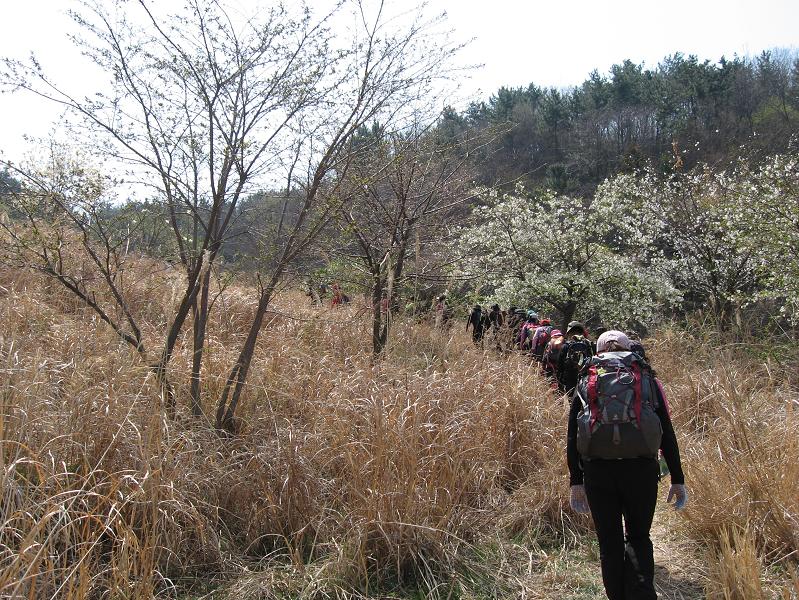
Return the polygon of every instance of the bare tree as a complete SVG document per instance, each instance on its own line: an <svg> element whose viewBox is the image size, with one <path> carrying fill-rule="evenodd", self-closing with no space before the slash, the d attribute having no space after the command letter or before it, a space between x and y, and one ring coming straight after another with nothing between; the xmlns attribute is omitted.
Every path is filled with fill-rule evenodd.
<svg viewBox="0 0 799 600"><path fill-rule="evenodd" d="M375 357L382 352L387 343L393 313L398 309L398 291L406 279L406 267L409 257L413 257L415 266L419 271L419 254L426 248L434 247L453 220L463 212L458 209L472 196L469 153L480 143L478 139L446 139L435 130L436 120L428 120L426 126L416 122L405 129L391 132L382 126L375 125L369 130L363 130L357 141L363 148L363 155L346 180L353 200L339 210L341 228L351 242L348 248L338 250L341 254L361 264L369 279L372 304L372 348ZM418 272L411 277L419 278Z"/></svg>
<svg viewBox="0 0 799 600"><path fill-rule="evenodd" d="M287 219L285 202L276 234L270 237L273 259L261 273L260 292L255 316L237 361L232 368L217 408L217 426L232 430L234 416L242 393L264 316L277 287L287 268L314 240L333 216L355 201L349 173L358 164L362 170L370 163L363 156L371 150L354 142L355 134L368 123L379 120L402 129L418 115L421 100L430 94L435 83L449 73L450 59L459 48L434 35L439 19L427 20L422 13L401 29L385 12L383 2L376 4L371 15L364 3L357 2L358 30L343 79L336 89L336 100L318 120L306 119L302 131L311 143L311 152L305 151L304 169L299 169L302 152L298 149L290 165L286 191L286 203L294 190L302 200L299 209L293 217Z"/></svg>
<svg viewBox="0 0 799 600"><path fill-rule="evenodd" d="M8 263L38 271L56 280L88 306L146 361L148 356L140 325L127 300L131 278L127 273L129 239L137 234L138 224L122 221L109 204L108 183L100 173L88 167L84 159L71 156L58 146L52 146L48 163L39 169L29 168L23 169L5 163L8 169L19 177L20 186L4 195L0 206L7 210L0 222L4 258Z"/></svg>
<svg viewBox="0 0 799 600"><path fill-rule="evenodd" d="M392 123L404 119L441 78L456 47L440 36L440 19L427 20L421 12L389 16L384 3L341 2L329 14L315 20L309 10L298 10L295 17L282 5L271 6L251 19L242 19L212 0L190 0L185 12L175 16L156 13L155 3L88 0L73 16L84 37L74 38L85 53L111 77L108 89L90 97L73 94L46 75L37 63L5 60L1 81L4 87L27 91L63 105L82 130L89 131L94 148L125 166L136 185L151 187L161 201L174 236L175 259L185 271L185 289L164 335L163 345L152 365L171 405L174 401L166 371L180 333L190 314L194 325L190 404L194 414L201 414L201 368L208 314L211 268L226 243L241 200L261 188L285 181L285 194L278 226L258 232L261 250L258 304L248 338L231 372L216 414L219 426L229 426L241 394L265 311L288 266L302 253L341 201L340 184L356 154L348 141L361 125L376 118ZM330 26L334 19L351 19L347 41L334 36Z"/></svg>
<svg viewBox="0 0 799 600"><path fill-rule="evenodd" d="M190 1L183 15L156 15L153 3L142 0L132 3L87 2L73 17L86 37L75 39L89 57L112 77L109 90L88 98L72 94L49 78L35 61L29 64L5 60L5 83L62 104L104 144L101 150L127 164L138 181L152 186L163 201L174 234L178 256L186 274L186 289L166 333L161 354L154 367L161 381L167 385L166 370L185 319L193 311L194 335L191 403L194 414L200 414L199 393L200 369L208 313L209 267L217 258L239 201L262 177L277 167L294 134L292 126L305 112L322 108L338 82L325 74L345 53L330 51L331 34L323 19L314 23L307 11L294 18L281 6L272 7L251 20L236 22L218 2Z"/></svg>

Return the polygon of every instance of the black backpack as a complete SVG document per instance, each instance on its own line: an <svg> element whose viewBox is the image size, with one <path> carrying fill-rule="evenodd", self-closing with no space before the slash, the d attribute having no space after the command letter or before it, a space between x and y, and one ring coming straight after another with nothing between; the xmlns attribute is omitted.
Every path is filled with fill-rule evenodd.
<svg viewBox="0 0 799 600"><path fill-rule="evenodd" d="M564 349L565 353L565 362L566 368L576 373L580 373L587 365L594 354L592 343L587 338L578 335L568 342Z"/></svg>

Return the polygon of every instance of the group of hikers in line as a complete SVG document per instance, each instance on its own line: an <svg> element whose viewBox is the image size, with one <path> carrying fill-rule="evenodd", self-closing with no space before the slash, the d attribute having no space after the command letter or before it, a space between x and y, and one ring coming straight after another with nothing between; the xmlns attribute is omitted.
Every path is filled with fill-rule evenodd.
<svg viewBox="0 0 799 600"><path fill-rule="evenodd" d="M652 600L657 598L654 582L654 557L650 531L656 507L662 460L671 479L667 500L680 510L687 503L687 494L678 445L663 387L648 361L644 347L639 340L618 330L599 329L596 341L589 339L587 327L578 321L570 321L564 333L532 310L524 311L511 307L505 312L495 303L487 313L477 304L470 312L466 326L476 344L481 344L487 335L499 349L510 349L529 354L541 370L568 399L570 406L567 431L566 456L570 478L570 505L577 513L591 513L599 543L601 570L606 594L610 600Z"/></svg>
<svg viewBox="0 0 799 600"><path fill-rule="evenodd" d="M316 284L309 280L305 285L305 295L309 297L314 306L322 306L327 300L329 295L331 299L330 307L335 307L350 302L350 297L343 291L338 283L334 282L329 286L324 282Z"/></svg>
<svg viewBox="0 0 799 600"><path fill-rule="evenodd" d="M477 345L482 345L487 338L497 350L504 351L513 350L530 355L540 366L543 374L557 382L557 388L564 392L574 387L579 369L586 359L596 354L596 344L589 339L587 327L576 320L568 323L565 333L553 325L550 319L545 317L539 318L537 311L518 309L514 305L503 311L498 304L493 304L489 311L484 311L480 305L475 305L471 310L466 323L466 331L472 330L472 341ZM646 358L644 347L638 339L631 339L631 350ZM600 336L606 329L600 326L595 332Z"/></svg>
<svg viewBox="0 0 799 600"><path fill-rule="evenodd" d="M668 473L671 479L667 500L680 509L686 505L687 496L679 449L663 387L648 361L644 347L637 336L613 329L595 328L596 341L591 340L586 325L577 321L570 321L563 332L533 310L523 310L512 306L504 311L495 303L486 311L477 304L471 309L466 324L474 343L482 346L488 340L490 345L503 352L513 351L527 354L569 402L566 453L570 482L570 506L578 513L591 513L599 544L601 571L607 597L611 600L652 600L657 598L654 582L654 558L650 531L654 516L660 478ZM432 301L432 322L437 329L447 329L452 322L453 311L443 293ZM331 303L333 307L348 301L348 297L334 283ZM311 296L318 305L323 299Z"/></svg>

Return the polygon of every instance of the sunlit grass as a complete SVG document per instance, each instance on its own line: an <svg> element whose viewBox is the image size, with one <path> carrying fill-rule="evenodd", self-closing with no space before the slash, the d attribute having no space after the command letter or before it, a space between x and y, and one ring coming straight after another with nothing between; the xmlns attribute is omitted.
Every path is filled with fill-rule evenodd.
<svg viewBox="0 0 799 600"><path fill-rule="evenodd" d="M599 593L597 559L590 550L589 522L568 510L568 481L564 452L567 407L521 356L501 356L475 347L464 334L398 320L385 358L375 362L370 354L368 312L357 301L341 309L312 308L301 294L279 296L261 336L234 438L217 434L208 420L194 420L187 409L190 333L186 333L170 368L181 405L174 420L167 417L148 367L104 326L60 290L31 274L0 270L0 403L1 482L0 595L31 598L176 597L203 580L222 598L359 597L418 592L429 597L486 597L566 593L591 599ZM799 467L796 391L783 372L739 353L692 347L678 333L666 332L650 343L653 361L668 386L692 496L682 531L707 547L709 594L726 588L730 573L755 577L767 591L778 571L788 580L797 555ZM211 321L203 375L203 409L210 416L238 349L254 299L246 288L233 288L220 297ZM158 348L158 324L172 308L142 300L136 309L146 324L148 346ZM136 285L167 300L174 279L144 267Z"/></svg>

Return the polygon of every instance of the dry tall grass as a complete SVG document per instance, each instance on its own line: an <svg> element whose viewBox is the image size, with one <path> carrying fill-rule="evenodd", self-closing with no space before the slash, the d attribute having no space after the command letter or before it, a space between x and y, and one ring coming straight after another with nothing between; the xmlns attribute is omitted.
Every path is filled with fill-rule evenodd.
<svg viewBox="0 0 799 600"><path fill-rule="evenodd" d="M796 385L796 374L799 357L795 345L784 342L752 341L746 344L726 345L676 332L664 333L653 352L655 365L668 374L667 389L674 400L673 415L680 438L687 479L692 496L682 520L685 533L708 546L709 596L715 598L766 598L761 588L767 577L785 583L790 577L780 578L779 573L790 573L799 558L799 395Z"/></svg>
<svg viewBox="0 0 799 600"><path fill-rule="evenodd" d="M0 596L39 598L129 598L176 597L199 583L222 586L216 597L250 598L372 596L407 588L438 598L461 594L514 595L514 568L493 542L525 533L554 539L567 546L587 530L587 522L567 509L568 482L564 455L566 408L522 357L502 357L473 347L467 338L398 320L386 359L373 363L368 350L368 316L356 303L338 310L311 309L299 295L279 298L261 339L240 414L239 436L219 436L208 424L193 420L182 406L175 419L167 419L148 368L93 316L57 288L32 275L0 269L0 431L2 479L0 514ZM795 390L760 362L684 353L679 336L666 334L651 351L671 391L692 494L685 530L711 546L717 583L739 569L744 546L749 571L789 564L797 549L799 453ZM238 346L253 302L246 289L233 289L221 298L210 326L204 376L205 411L211 415ZM147 323L149 347L157 348L158 325L169 311L171 276L143 266L136 285L164 303L142 297L136 309ZM171 366L179 398L187 395L190 333Z"/></svg>
<svg viewBox="0 0 799 600"><path fill-rule="evenodd" d="M288 593L299 585L326 593L365 594L407 584L443 597L466 585L503 585L488 575L480 540L502 528L512 533L527 529L561 532L585 526L565 513L564 407L521 357L498 358L473 347L463 338L400 322L387 358L374 364L365 345L367 321L358 305L336 310L296 309L298 297L284 297L276 306L292 315L275 314L265 330L240 416L240 435L228 439L182 412L173 421L166 418L147 368L101 324L57 289L32 276L6 270L0 282L2 323L2 494L0 546L0 594L23 597L90 598L101 594L132 599L174 595L192 579L225 578L260 559L265 579L277 577L272 567L297 571L284 582ZM205 410L211 415L251 306L245 289L227 293L211 327L205 371ZM188 373L189 339L172 364L173 373ZM168 299L169 278L140 282ZM140 310L161 317L151 303L142 301ZM275 579L267 595L279 595L283 585Z"/></svg>

